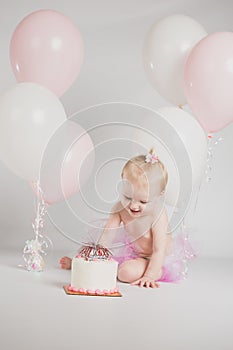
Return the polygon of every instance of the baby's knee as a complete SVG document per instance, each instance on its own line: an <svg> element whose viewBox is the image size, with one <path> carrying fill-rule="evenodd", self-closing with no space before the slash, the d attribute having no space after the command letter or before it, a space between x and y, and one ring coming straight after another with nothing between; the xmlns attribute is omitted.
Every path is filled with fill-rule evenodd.
<svg viewBox="0 0 233 350"><path fill-rule="evenodd" d="M124 282L129 282L130 274L129 270L125 267L119 267L117 277L119 281Z"/></svg>
<svg viewBox="0 0 233 350"><path fill-rule="evenodd" d="M134 266L131 266L130 262L125 262L118 268L118 272L117 277L119 281L124 282L130 283L134 281L137 276L136 277L134 269L131 268Z"/></svg>

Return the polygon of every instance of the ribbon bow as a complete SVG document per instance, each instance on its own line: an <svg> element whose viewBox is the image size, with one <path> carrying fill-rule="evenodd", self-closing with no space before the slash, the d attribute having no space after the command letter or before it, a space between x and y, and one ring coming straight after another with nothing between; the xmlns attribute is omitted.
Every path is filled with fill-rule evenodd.
<svg viewBox="0 0 233 350"><path fill-rule="evenodd" d="M145 162L148 163L154 164L155 163L159 161L158 155L155 154L153 149L151 149L149 153L146 155Z"/></svg>

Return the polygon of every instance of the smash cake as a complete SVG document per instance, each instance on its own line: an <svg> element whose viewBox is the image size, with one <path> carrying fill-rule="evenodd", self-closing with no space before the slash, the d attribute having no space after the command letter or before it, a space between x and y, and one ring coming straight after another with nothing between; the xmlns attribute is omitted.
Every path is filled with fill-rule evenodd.
<svg viewBox="0 0 233 350"><path fill-rule="evenodd" d="M121 296L118 290L117 285L117 274L118 262L113 259L110 251L106 248L100 245L92 244L93 245L84 246L80 251L78 255L72 259L71 274L71 285L64 287L67 294L90 295L115 296Z"/></svg>

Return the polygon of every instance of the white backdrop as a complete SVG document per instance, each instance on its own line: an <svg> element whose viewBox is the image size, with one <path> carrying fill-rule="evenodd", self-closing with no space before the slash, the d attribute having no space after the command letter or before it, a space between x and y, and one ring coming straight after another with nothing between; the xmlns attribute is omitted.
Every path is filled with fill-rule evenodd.
<svg viewBox="0 0 233 350"><path fill-rule="evenodd" d="M16 26L27 14L40 9L51 9L59 11L70 17L79 28L84 39L85 51L84 63L79 76L75 83L61 99L68 116L72 115L81 109L97 104L113 101L130 102L154 109L170 105L151 86L144 73L142 62L142 47L146 33L150 26L160 18L172 14L178 13L188 15L192 17L202 24L208 33L219 31L233 31L232 15L233 11L233 0L184 1L172 0L168 1L144 0L101 0L97 1L89 0L83 1L79 0L55 1L49 0L31 1L1 0L0 23L0 94L16 83L11 68L9 58L9 45L11 36ZM192 236L201 255L229 257L233 257L233 217L231 213L233 190L232 183L233 167L232 162L233 136L233 124L218 133L225 139L214 150L212 181L201 188L195 216L190 221ZM9 248L17 245L21 250L24 245L24 241L33 237L31 222L34 216L34 197L27 183L12 173L0 162L0 233L1 245ZM55 249L69 250L75 246L60 234L48 220L44 232L52 239ZM74 231L79 228L73 226Z"/></svg>

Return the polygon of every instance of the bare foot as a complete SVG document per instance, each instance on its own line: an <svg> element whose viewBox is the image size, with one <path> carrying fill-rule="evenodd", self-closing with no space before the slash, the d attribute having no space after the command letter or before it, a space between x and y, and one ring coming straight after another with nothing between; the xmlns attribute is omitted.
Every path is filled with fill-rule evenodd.
<svg viewBox="0 0 233 350"><path fill-rule="evenodd" d="M71 263L72 259L68 257L64 256L66 257L62 257L59 262L60 262L60 265L61 269L67 269L67 270L71 269Z"/></svg>

